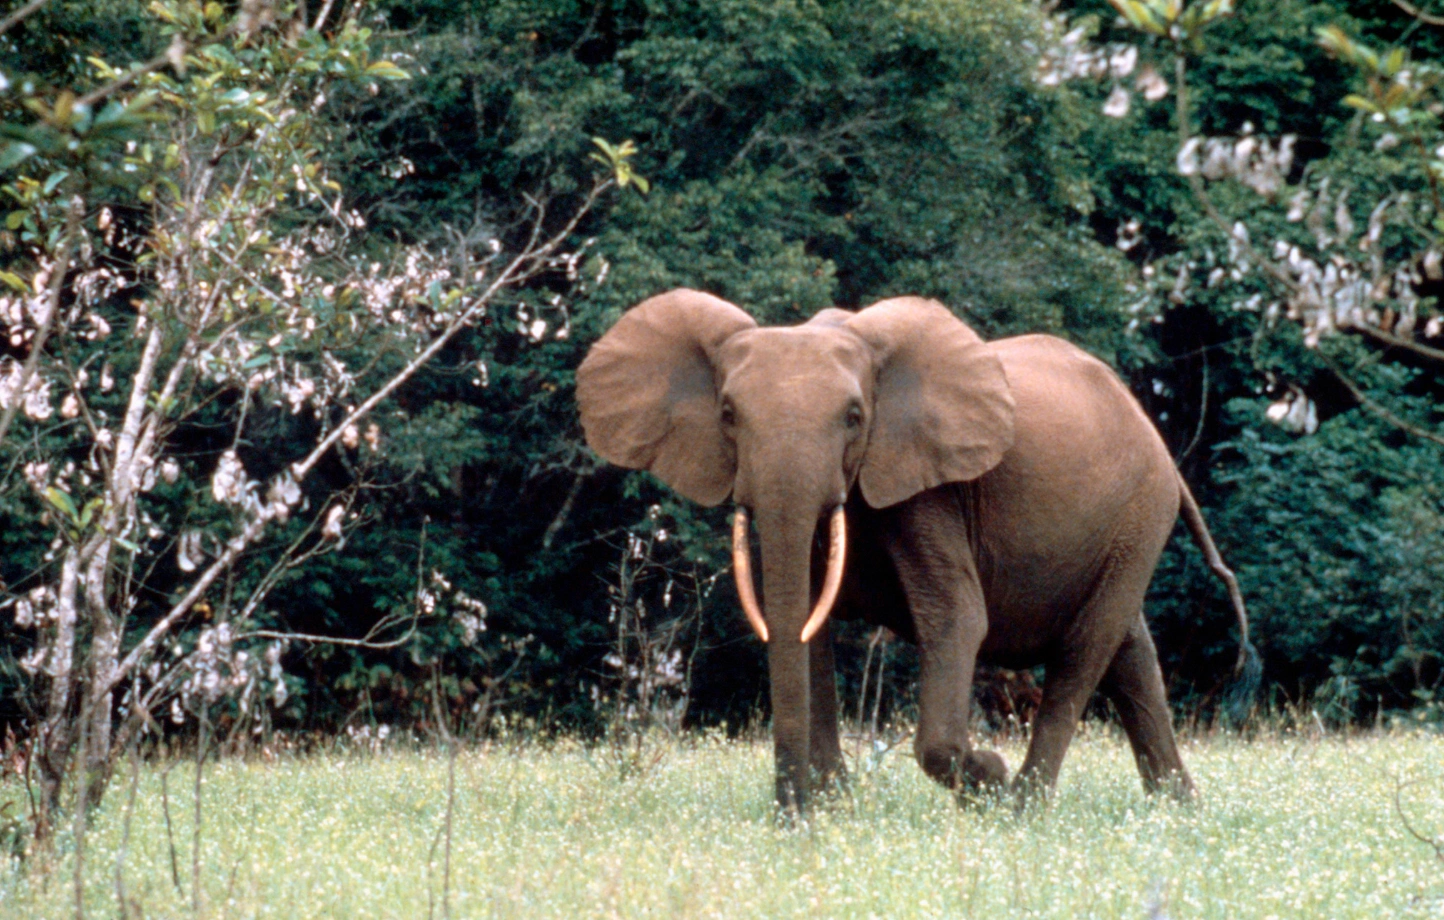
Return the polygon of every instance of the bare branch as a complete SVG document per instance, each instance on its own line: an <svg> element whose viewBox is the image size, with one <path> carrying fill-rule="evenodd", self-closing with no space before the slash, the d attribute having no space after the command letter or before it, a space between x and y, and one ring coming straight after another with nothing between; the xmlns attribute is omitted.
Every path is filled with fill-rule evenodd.
<svg viewBox="0 0 1444 920"><path fill-rule="evenodd" d="M186 51L188 46L184 39L177 35L168 49L145 64L131 70L110 82L88 93L76 100L76 106L91 106L112 94L128 86L140 77L159 69Z"/></svg>
<svg viewBox="0 0 1444 920"><path fill-rule="evenodd" d="M111 690L143 660L149 655L180 618L200 599L220 575L226 572L265 528L267 520L256 516L242 531L228 542L224 551L202 574L181 599L157 622L97 689L97 695Z"/></svg>
<svg viewBox="0 0 1444 920"><path fill-rule="evenodd" d="M1444 446L1444 437L1415 425L1401 418L1370 397L1327 356L1320 351L1319 356L1334 374L1339 379L1362 406L1388 423L1409 433Z"/></svg>
<svg viewBox="0 0 1444 920"><path fill-rule="evenodd" d="M1208 407L1209 383L1209 366L1206 349L1201 349L1200 353L1202 357L1203 371L1201 389L1201 402L1198 420L1193 436L1189 443L1176 459L1174 463L1180 463L1189 456L1199 443L1204 431Z"/></svg>
<svg viewBox="0 0 1444 920"><path fill-rule="evenodd" d="M413 615L410 626L405 634L393 640L379 641L367 638L355 639L271 630L253 630L238 635L236 639L267 639L380 650L395 648L410 640L415 635L417 618ZM401 622L406 618L386 617L379 621L368 633L369 637Z"/></svg>
<svg viewBox="0 0 1444 920"><path fill-rule="evenodd" d="M530 245L516 256L469 307L458 314L436 338L387 383L350 413L335 428L306 458L292 465L293 476L299 483L343 435L346 428L360 420L423 367L464 328L477 318L503 288L524 281L540 270L538 266L569 237L584 215L589 212L601 195L614 184L613 178L594 184L587 198L562 229L540 246L534 245L538 234L534 231Z"/></svg>
<svg viewBox="0 0 1444 920"><path fill-rule="evenodd" d="M84 209L83 201L78 196L71 199L67 215L67 224L48 285L46 315L32 341L30 353L23 367L15 401L0 418L0 445L4 442L5 436L21 403L21 396L33 377L44 351L45 344L56 323L60 308L60 294L64 279L70 267L70 262Z"/></svg>
<svg viewBox="0 0 1444 920"><path fill-rule="evenodd" d="M1444 16L1439 16L1426 13L1404 0L1391 0L1397 7L1417 20L1425 24L1438 27L1444 27Z"/></svg>
<svg viewBox="0 0 1444 920"><path fill-rule="evenodd" d="M334 0L325 0L325 1L313 24L312 29L315 31L319 31L324 23L333 5Z"/></svg>
<svg viewBox="0 0 1444 920"><path fill-rule="evenodd" d="M31 15L50 0L32 0L30 2L13 12L0 22L0 35L2 35L15 25Z"/></svg>
<svg viewBox="0 0 1444 920"><path fill-rule="evenodd" d="M1410 339L1401 337L1378 328L1366 325L1350 325L1348 329L1355 330L1368 337L1382 344L1392 347L1402 348L1433 360L1444 362L1444 350L1427 346Z"/></svg>

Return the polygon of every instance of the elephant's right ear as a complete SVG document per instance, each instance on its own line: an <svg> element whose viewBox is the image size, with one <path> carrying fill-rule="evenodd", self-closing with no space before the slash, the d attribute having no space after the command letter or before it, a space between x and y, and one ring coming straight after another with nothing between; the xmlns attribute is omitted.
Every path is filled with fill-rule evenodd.
<svg viewBox="0 0 1444 920"><path fill-rule="evenodd" d="M734 334L757 325L743 310L715 296L694 290L678 289L650 298L628 311L591 349L577 372L577 396L586 442L605 459L620 466L649 470L685 497L707 506L719 504L730 493L735 475L735 455L720 426L714 356L719 345Z"/></svg>

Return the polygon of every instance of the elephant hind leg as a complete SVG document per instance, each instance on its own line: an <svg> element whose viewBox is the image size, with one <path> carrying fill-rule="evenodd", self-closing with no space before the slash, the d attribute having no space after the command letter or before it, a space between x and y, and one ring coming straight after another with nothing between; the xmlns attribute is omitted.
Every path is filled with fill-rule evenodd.
<svg viewBox="0 0 1444 920"><path fill-rule="evenodd" d="M1115 707L1131 745L1145 789L1151 793L1166 791L1181 800L1190 800L1194 793L1193 784L1179 754L1156 651L1143 616L1140 611L1103 678L1101 688Z"/></svg>
<svg viewBox="0 0 1444 920"><path fill-rule="evenodd" d="M1110 566L1099 580L1090 598L1085 602L1071 631L1060 643L1057 657L1048 663L1042 699L1032 727L1032 737L1024 763L1014 781L1014 790L1022 800L1035 793L1044 793L1055 785L1064 757L1086 707L1134 622L1139 620L1142 601L1157 553L1147 554L1125 554L1123 564Z"/></svg>

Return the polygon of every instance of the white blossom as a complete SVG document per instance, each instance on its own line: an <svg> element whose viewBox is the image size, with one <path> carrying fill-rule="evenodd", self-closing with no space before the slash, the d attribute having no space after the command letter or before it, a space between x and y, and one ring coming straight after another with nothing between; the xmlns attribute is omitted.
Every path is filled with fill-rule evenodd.
<svg viewBox="0 0 1444 920"><path fill-rule="evenodd" d="M342 535L342 522L344 517L345 509L343 505L334 505L327 512L321 532L323 538L330 539L339 539Z"/></svg>
<svg viewBox="0 0 1444 920"><path fill-rule="evenodd" d="M1102 110L1105 115L1114 118L1121 118L1127 115L1131 106L1131 93L1122 86L1115 86L1105 103Z"/></svg>
<svg viewBox="0 0 1444 920"><path fill-rule="evenodd" d="M50 383L42 380L37 376L31 377L24 394L24 412L27 417L36 421L43 421L49 418L53 413L49 395Z"/></svg>
<svg viewBox="0 0 1444 920"><path fill-rule="evenodd" d="M1168 94L1170 87L1166 80L1162 77L1152 65L1145 65L1139 72L1134 83L1135 87L1144 97L1149 102L1157 102Z"/></svg>
<svg viewBox="0 0 1444 920"><path fill-rule="evenodd" d="M1127 76L1133 72L1138 58L1138 48L1133 45L1126 45L1113 52L1109 59L1109 65L1110 75L1116 79L1120 79Z"/></svg>
<svg viewBox="0 0 1444 920"><path fill-rule="evenodd" d="M251 484L246 475L243 465L232 449L223 454L212 479L212 491L216 501L225 504L239 504L243 502Z"/></svg>
<svg viewBox="0 0 1444 920"><path fill-rule="evenodd" d="M204 556L200 546L202 537L201 530L190 530L183 533L177 544L177 566L184 572L193 572L204 560Z"/></svg>

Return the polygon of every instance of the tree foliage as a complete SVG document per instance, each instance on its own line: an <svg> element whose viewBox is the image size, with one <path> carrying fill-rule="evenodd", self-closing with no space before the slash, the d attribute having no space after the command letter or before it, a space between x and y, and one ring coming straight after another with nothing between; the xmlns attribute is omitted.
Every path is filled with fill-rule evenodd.
<svg viewBox="0 0 1444 920"><path fill-rule="evenodd" d="M0 38L5 319L0 564L10 615L0 627L1 719L38 724L47 708L36 673L67 560L104 534L108 588L88 607L151 629L172 615L183 659L194 664L202 635L246 610L255 665L280 634L368 641L285 645L279 723L325 730L356 719L417 724L507 712L548 724L605 725L591 688L608 684L619 609L631 618L628 660L649 660L643 611L660 612L675 583L706 584L727 565L722 513L686 506L648 477L606 467L581 445L572 375L587 347L630 305L671 286L710 289L775 324L907 292L940 298L988 337L1038 330L1066 336L1112 362L1134 386L1195 488L1253 606L1268 679L1291 699L1331 693L1340 719L1431 703L1440 689L1438 437L1439 107L1434 73L1441 37L1390 3L1080 0L1049 9L1005 0L496 0L484 3L374 2L307 13L305 5L54 0ZM1149 605L1176 700L1207 703L1229 671L1226 606L1190 547L1169 548ZM723 578L668 640L695 649L688 720L741 722L766 701L762 665ZM135 486L107 460L132 406L154 449ZM196 595L191 591L251 526L260 527ZM407 632L424 606L455 614ZM129 655L145 631L125 631L116 650ZM632 545L648 546L645 566L626 562ZM142 386L149 335L160 340Z"/></svg>

